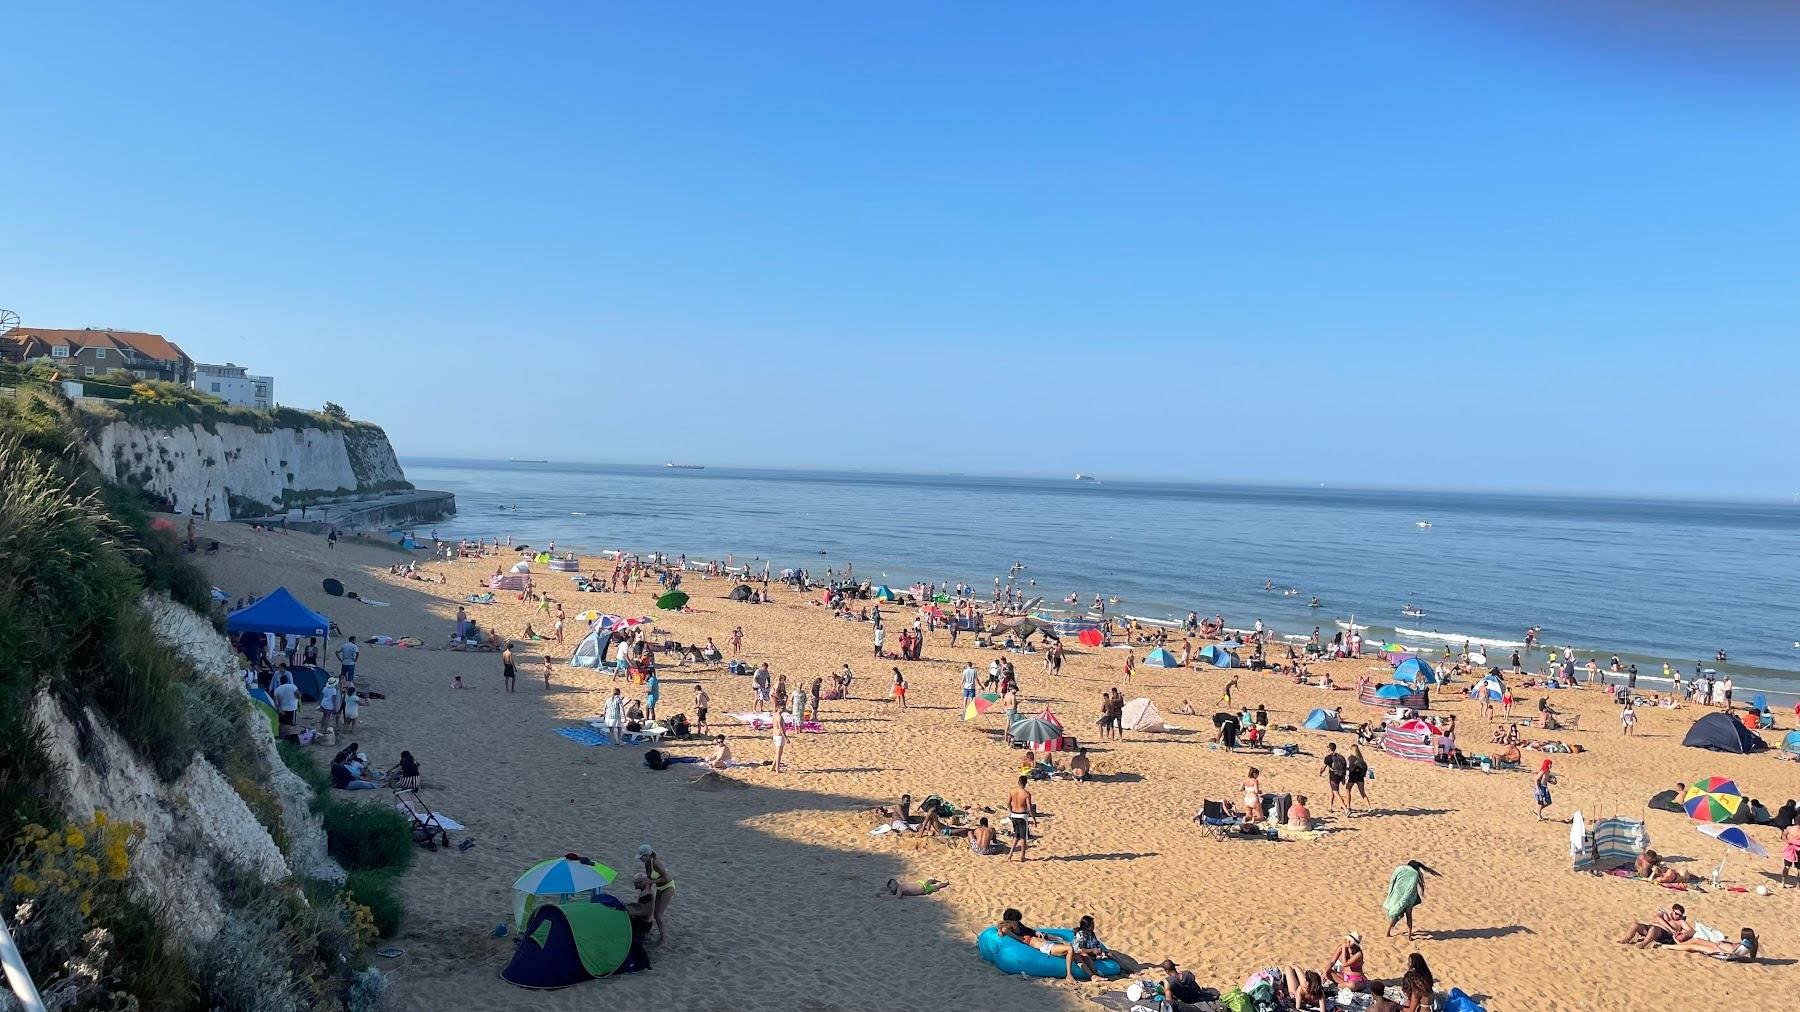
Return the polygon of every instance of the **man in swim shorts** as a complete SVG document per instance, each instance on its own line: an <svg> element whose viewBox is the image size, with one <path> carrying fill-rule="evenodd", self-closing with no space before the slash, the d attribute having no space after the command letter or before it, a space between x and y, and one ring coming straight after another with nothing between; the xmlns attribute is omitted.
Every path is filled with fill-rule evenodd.
<svg viewBox="0 0 1800 1012"><path fill-rule="evenodd" d="M1030 821L1035 818L1035 806L1028 786L1029 776L1021 775L1015 788L1008 793L1008 805L1009 818L1014 839L1007 856L1010 862L1014 853L1018 853L1020 862L1025 861L1030 837Z"/></svg>

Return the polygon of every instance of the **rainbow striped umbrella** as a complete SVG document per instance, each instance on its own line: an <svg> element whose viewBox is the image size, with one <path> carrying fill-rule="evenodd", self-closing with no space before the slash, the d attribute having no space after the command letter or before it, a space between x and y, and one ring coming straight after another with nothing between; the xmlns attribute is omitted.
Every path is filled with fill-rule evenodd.
<svg viewBox="0 0 1800 1012"><path fill-rule="evenodd" d="M1742 793L1731 779L1722 777L1709 777L1695 782L1689 787L1682 800L1683 807L1692 819L1703 822L1718 823L1726 822L1736 815L1743 802Z"/></svg>
<svg viewBox="0 0 1800 1012"><path fill-rule="evenodd" d="M514 884L514 889L532 895L565 895L586 892L604 887L615 879L618 873L609 867L596 863L572 860L567 857L542 861L526 871Z"/></svg>
<svg viewBox="0 0 1800 1012"><path fill-rule="evenodd" d="M978 715L984 713L999 703L1000 695L992 693L982 693L974 697L965 708L964 721L971 721Z"/></svg>

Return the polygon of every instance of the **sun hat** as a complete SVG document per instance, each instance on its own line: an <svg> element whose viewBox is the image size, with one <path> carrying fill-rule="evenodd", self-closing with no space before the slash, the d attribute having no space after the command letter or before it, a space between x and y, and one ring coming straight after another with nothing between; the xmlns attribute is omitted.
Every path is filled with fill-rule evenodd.
<svg viewBox="0 0 1800 1012"><path fill-rule="evenodd" d="M655 852L650 844L642 844L638 849L639 858L650 856Z"/></svg>
<svg viewBox="0 0 1800 1012"><path fill-rule="evenodd" d="M1346 940L1359 946L1361 945L1362 937L1359 932L1351 931L1345 937Z"/></svg>

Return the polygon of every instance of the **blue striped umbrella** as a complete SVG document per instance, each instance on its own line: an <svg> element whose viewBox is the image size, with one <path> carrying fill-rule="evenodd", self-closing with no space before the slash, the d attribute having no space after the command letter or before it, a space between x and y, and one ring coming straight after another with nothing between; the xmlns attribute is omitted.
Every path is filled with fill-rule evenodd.
<svg viewBox="0 0 1800 1012"><path fill-rule="evenodd" d="M532 895L566 895L602 888L616 878L617 872L609 867L595 863L572 860L566 857L541 862L526 871L514 884L514 889Z"/></svg>

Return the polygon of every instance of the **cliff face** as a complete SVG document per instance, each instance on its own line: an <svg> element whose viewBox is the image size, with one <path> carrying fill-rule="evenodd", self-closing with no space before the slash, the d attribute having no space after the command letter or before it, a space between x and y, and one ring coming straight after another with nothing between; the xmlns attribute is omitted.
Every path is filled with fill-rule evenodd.
<svg viewBox="0 0 1800 1012"><path fill-rule="evenodd" d="M115 418L90 428L87 455L107 479L123 484L137 486L173 503L177 513L211 504L214 519L268 515L295 507L410 488L383 429L364 423L313 426L302 423L262 426L232 422L195 422L167 427Z"/></svg>

